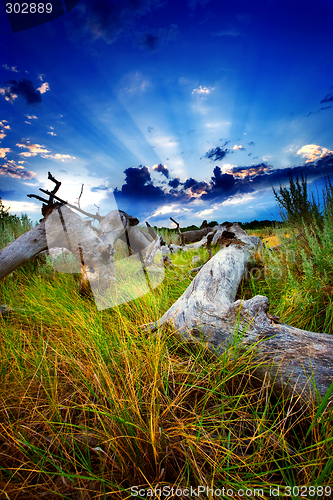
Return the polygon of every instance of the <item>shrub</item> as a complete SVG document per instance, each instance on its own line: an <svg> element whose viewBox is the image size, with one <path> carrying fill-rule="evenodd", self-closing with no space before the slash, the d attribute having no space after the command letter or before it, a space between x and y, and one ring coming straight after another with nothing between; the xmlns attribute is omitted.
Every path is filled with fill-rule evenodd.
<svg viewBox="0 0 333 500"><path fill-rule="evenodd" d="M291 224L302 225L303 221L306 225L310 225L314 221L321 227L323 218L320 211L319 202L317 204L312 193L310 201L308 198L308 189L306 176L301 173L301 182L297 176L295 182L291 175L289 178L289 188L280 186L278 193L272 186L274 195L280 207L283 220ZM331 191L331 195L333 195L333 191Z"/></svg>

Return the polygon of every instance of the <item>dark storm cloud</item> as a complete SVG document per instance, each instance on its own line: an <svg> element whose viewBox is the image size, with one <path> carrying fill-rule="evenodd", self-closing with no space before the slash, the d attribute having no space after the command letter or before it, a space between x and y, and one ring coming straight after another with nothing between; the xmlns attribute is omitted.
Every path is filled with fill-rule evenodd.
<svg viewBox="0 0 333 500"><path fill-rule="evenodd" d="M137 168L130 167L123 172L126 174L125 183L119 191L117 187L114 191L116 199L125 198L146 201L162 201L165 196L165 192L159 187L153 185L148 167L144 166L141 166Z"/></svg>
<svg viewBox="0 0 333 500"><path fill-rule="evenodd" d="M273 171L272 167L264 163L260 163L260 164L243 167L242 166L238 167L233 167L227 172L233 175L244 177L247 176L255 176L265 174Z"/></svg>
<svg viewBox="0 0 333 500"><path fill-rule="evenodd" d="M170 180L168 184L171 187L175 189L176 189L181 183L179 179L180 178L173 178L175 179Z"/></svg>
<svg viewBox="0 0 333 500"><path fill-rule="evenodd" d="M178 29L177 25L172 24L168 30L162 28L157 31L153 32L146 32L139 41L139 45L146 50L152 52L156 50L161 45L175 39L178 33Z"/></svg>
<svg viewBox="0 0 333 500"><path fill-rule="evenodd" d="M9 85L5 90L4 94L12 103L15 99L15 95L20 95L25 98L27 104L31 105L35 105L42 102L41 92L35 88L33 82L29 80L23 78L23 79L19 81L15 80L9 80L4 84Z"/></svg>
<svg viewBox="0 0 333 500"><path fill-rule="evenodd" d="M162 174L167 178L169 178L169 171L167 167L163 164L159 164L155 166L154 165L154 170L161 173Z"/></svg>
<svg viewBox="0 0 333 500"><path fill-rule="evenodd" d="M328 154L315 162L310 162L303 165L280 169L275 169L271 166L264 163L246 166L234 167L224 173L219 166L214 167L212 178L208 182L189 178L183 183L177 178L171 180L163 187L154 186L148 167L142 166L125 170L126 178L121 189L115 189L114 193L120 209L128 208L132 209L133 201L146 211L153 210L164 204L181 203L185 205L192 201L200 199L206 202L216 201L220 203L236 195L251 193L261 190L271 190L272 186L277 187L281 184L288 184L291 176L295 178L305 174L310 182L317 178L322 178L333 173L333 154Z"/></svg>
<svg viewBox="0 0 333 500"><path fill-rule="evenodd" d="M83 0L75 11L79 21L86 31L90 32L94 38L101 38L108 43L113 43L124 29L129 30L134 21L149 13L153 9L158 8L162 5L162 1L158 0Z"/></svg>
<svg viewBox="0 0 333 500"><path fill-rule="evenodd" d="M211 160L212 161L221 161L230 151L230 150L226 148L224 150L222 147L216 146L218 147L213 148L210 150L205 154L205 158L207 158Z"/></svg>
<svg viewBox="0 0 333 500"><path fill-rule="evenodd" d="M246 144L250 145L248 146L253 146L256 144L252 141Z"/></svg>
<svg viewBox="0 0 333 500"><path fill-rule="evenodd" d="M197 195L208 191L210 189L210 185L204 181L200 182L194 182L196 183L191 186L191 193L193 193Z"/></svg>
<svg viewBox="0 0 333 500"><path fill-rule="evenodd" d="M214 190L218 189L220 190L229 191L234 185L235 181L233 175L227 174L228 173L223 174L220 167L216 166L213 171L214 174L211 179L211 189Z"/></svg>

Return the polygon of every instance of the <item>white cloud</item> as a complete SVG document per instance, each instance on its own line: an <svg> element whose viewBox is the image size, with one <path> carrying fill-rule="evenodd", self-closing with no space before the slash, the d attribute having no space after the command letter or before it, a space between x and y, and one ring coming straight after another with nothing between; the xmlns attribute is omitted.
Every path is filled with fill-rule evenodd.
<svg viewBox="0 0 333 500"><path fill-rule="evenodd" d="M245 194L247 195L239 195L228 199L221 203L222 206L235 205L237 205L242 204L251 200L255 199L255 197L254 196L250 194Z"/></svg>
<svg viewBox="0 0 333 500"><path fill-rule="evenodd" d="M236 150L243 149L243 146L241 145L234 145L233 148L233 150Z"/></svg>
<svg viewBox="0 0 333 500"><path fill-rule="evenodd" d="M20 212L40 212L40 207L41 206L36 203L32 202L21 202L17 201L3 200L4 205L10 207L9 212L9 213L16 214Z"/></svg>
<svg viewBox="0 0 333 500"><path fill-rule="evenodd" d="M44 94L45 92L50 90L49 84L46 82L45 82L38 88L36 89L39 90L41 94Z"/></svg>
<svg viewBox="0 0 333 500"><path fill-rule="evenodd" d="M39 118L35 115L25 115L27 119L28 118L30 120L34 119L38 119Z"/></svg>
<svg viewBox="0 0 333 500"><path fill-rule="evenodd" d="M230 125L230 122L213 122L209 123L206 123L206 127L213 128L218 128L223 126Z"/></svg>
<svg viewBox="0 0 333 500"><path fill-rule="evenodd" d="M216 88L214 87L208 88L210 87L204 87L200 86L199 88L195 89L193 89L192 94L208 94L214 90Z"/></svg>
<svg viewBox="0 0 333 500"><path fill-rule="evenodd" d="M172 213L172 212L176 213L181 212L181 209L179 208L175 208L179 206L178 204L173 204L171 205L166 205L155 211L150 217L155 217L159 215L163 215L167 213Z"/></svg>
<svg viewBox="0 0 333 500"><path fill-rule="evenodd" d="M54 136L58 135L54 132L52 131L50 132L46 132L49 134L53 136Z"/></svg>
<svg viewBox="0 0 333 500"><path fill-rule="evenodd" d="M37 144L29 144L31 143L24 144L18 143L15 145L21 148L25 148L29 149L29 152L23 152L18 154L21 156L28 157L35 156L38 154L46 153L50 153L50 150L45 149L45 147L41 145Z"/></svg>
<svg viewBox="0 0 333 500"><path fill-rule="evenodd" d="M328 155L333 153L333 151L314 144L309 144L304 146L296 152L298 153L296 154L301 154L302 156L307 158L306 163L311 162Z"/></svg>
<svg viewBox="0 0 333 500"><path fill-rule="evenodd" d="M216 207L211 209L206 209L196 214L194 214L201 218L212 214L215 210L216 212Z"/></svg>
<svg viewBox="0 0 333 500"><path fill-rule="evenodd" d="M144 77L141 73L137 72L138 73L126 75L124 78L125 81L129 83L122 88L128 93L132 93L143 92L150 86L150 84L149 80Z"/></svg>
<svg viewBox="0 0 333 500"><path fill-rule="evenodd" d="M3 68L10 71L15 72L19 72L16 68L15 66L10 67L6 64L2 65Z"/></svg>
<svg viewBox="0 0 333 500"><path fill-rule="evenodd" d="M2 175L14 178L23 179L30 179L36 176L36 173L25 169L24 167L20 165L16 165L14 161L10 160L5 164L0 166L0 175Z"/></svg>
<svg viewBox="0 0 333 500"><path fill-rule="evenodd" d="M11 126L7 125L4 124L9 122L7 120L3 120L1 121L0 122L0 127L6 129L8 129L9 131L10 127Z"/></svg>
<svg viewBox="0 0 333 500"><path fill-rule="evenodd" d="M12 103L18 97L16 94L10 93L10 87L6 87L4 88L0 88L0 94L4 96L6 100Z"/></svg>
<svg viewBox="0 0 333 500"><path fill-rule="evenodd" d="M73 159L75 160L77 158L66 154L61 154L58 153L51 155L44 154L40 155L44 158L51 159L61 160L63 162L68 159Z"/></svg>
<svg viewBox="0 0 333 500"><path fill-rule="evenodd" d="M10 152L12 151L8 148L0 148L0 158L4 158L6 157L6 153Z"/></svg>

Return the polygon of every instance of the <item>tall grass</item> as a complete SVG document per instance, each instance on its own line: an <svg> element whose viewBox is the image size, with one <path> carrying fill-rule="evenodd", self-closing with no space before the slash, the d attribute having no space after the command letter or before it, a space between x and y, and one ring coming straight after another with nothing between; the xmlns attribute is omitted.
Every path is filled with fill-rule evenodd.
<svg viewBox="0 0 333 500"><path fill-rule="evenodd" d="M203 347L186 343L170 328L162 328L157 335L139 326L157 320L184 291L192 279L188 274L194 252L172 256L174 266L166 271L166 280L153 292L126 304L98 312L93 302L79 296L76 275L55 273L48 259L36 269L17 270L0 283L0 303L5 302L16 310L10 315L0 318L0 491L5 499L125 499L141 489L198 487L233 490L232 498L251 498L250 493L242 497L238 490L258 489L256 498L270 498L272 488L279 488L282 497L286 487L315 486L315 493L310 498L329 498L332 481L332 418L330 409L312 407L306 414L286 394L276 398L269 383L257 381L252 350L240 352L236 344L230 346L223 356L217 358ZM315 289L316 279L322 280L322 262L331 247L331 236L327 225L325 249L319 250L315 233L305 233L307 243L295 255L295 270L292 263L279 282L281 289L296 275L297 259L312 263L319 276L313 277L308 266L299 271ZM268 292L276 309L280 305L273 276L254 280L254 273L243 286L243 295ZM284 269L283 257L266 252L261 263L262 269L275 266ZM189 498L179 490L167 498ZM201 498L216 498L215 493L202 493ZM158 491L151 498L166 498ZM206 261L205 249L198 256ZM299 241L292 239L291 248ZM296 493L291 498L303 498Z"/></svg>

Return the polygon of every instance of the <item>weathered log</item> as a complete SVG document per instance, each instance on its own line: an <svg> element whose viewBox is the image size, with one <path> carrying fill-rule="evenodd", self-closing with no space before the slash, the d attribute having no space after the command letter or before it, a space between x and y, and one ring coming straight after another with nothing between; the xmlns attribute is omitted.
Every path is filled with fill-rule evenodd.
<svg viewBox="0 0 333 500"><path fill-rule="evenodd" d="M18 238L0 251L0 280L25 263L33 257L47 248L47 243L45 229L45 221L42 221L40 224Z"/></svg>
<svg viewBox="0 0 333 500"><path fill-rule="evenodd" d="M178 231L179 241L182 247L185 244L184 239L183 233L181 232L179 223L177 221L170 217L170 220L175 223Z"/></svg>
<svg viewBox="0 0 333 500"><path fill-rule="evenodd" d="M327 392L333 379L333 337L327 334L304 331L279 322L275 317L268 315L269 302L266 297L258 295L249 300L235 300L239 284L246 271L252 253L256 251L261 243L259 237L248 237L238 233L239 242L232 243L221 250L205 264L184 293L157 322L146 326L152 330L156 330L164 324L171 324L184 339L203 343L218 355L222 355L228 346L237 339L237 345L239 349L247 350L252 346L255 352L254 361L259 364L255 373L263 380L270 380L276 392L297 393L302 395L303 400L316 402L316 391L323 398Z"/></svg>
<svg viewBox="0 0 333 500"><path fill-rule="evenodd" d="M99 225L100 238L91 223L84 220L65 205L54 205L50 214L37 226L21 236L0 251L0 279L9 274L39 253L47 249L62 247L71 251L80 265L84 266L82 273L83 280L98 281L102 287L104 282L108 282L114 276L113 253L113 243L124 231L126 227L138 223L138 220L120 211L113 211L103 218Z"/></svg>
<svg viewBox="0 0 333 500"><path fill-rule="evenodd" d="M147 220L146 222L146 226L147 224L148 231L150 235L154 240L159 238L159 237L155 232L151 225L150 225Z"/></svg>
<svg viewBox="0 0 333 500"><path fill-rule="evenodd" d="M214 232L210 227L211 232L204 236L200 241L182 246L181 245L173 244L162 246L162 251L163 255L168 255L176 253L180 251L187 252L187 251L196 250L197 250L205 245L208 251L207 244L208 238L213 238Z"/></svg>

